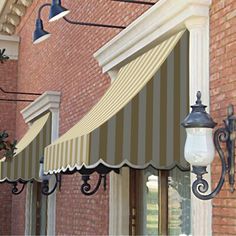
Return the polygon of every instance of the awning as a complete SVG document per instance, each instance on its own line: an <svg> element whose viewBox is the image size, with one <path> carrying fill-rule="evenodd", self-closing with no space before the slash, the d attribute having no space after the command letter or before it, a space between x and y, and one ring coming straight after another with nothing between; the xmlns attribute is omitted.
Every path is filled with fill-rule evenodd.
<svg viewBox="0 0 236 236"><path fill-rule="evenodd" d="M9 181L9 182L20 181L27 181L34 180L39 181L39 162L41 157L43 156L44 148L51 143L51 116L49 112L38 119L34 121L25 135L19 142L16 147L17 148L16 153L12 159L0 163L0 182Z"/></svg>
<svg viewBox="0 0 236 236"><path fill-rule="evenodd" d="M100 101L95 105L89 113L82 118L80 122L73 127L55 142L45 149L45 160L44 167L45 173L54 173L96 168L100 164L110 168L119 168L125 165L135 168L142 169L150 165L157 169L170 169L177 165L181 168L186 168L188 164L184 161L183 149L185 137L185 132L180 126L181 121L188 112L188 33L180 32L146 52L120 69L118 77L112 84Z"/></svg>

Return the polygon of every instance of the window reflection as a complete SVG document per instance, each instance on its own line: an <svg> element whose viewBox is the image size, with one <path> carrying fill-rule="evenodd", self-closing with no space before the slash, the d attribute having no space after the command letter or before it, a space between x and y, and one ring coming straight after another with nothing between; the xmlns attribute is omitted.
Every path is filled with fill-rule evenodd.
<svg viewBox="0 0 236 236"><path fill-rule="evenodd" d="M158 176L147 173L147 178L146 187L147 185L146 192L146 235L158 235L158 190Z"/></svg>
<svg viewBox="0 0 236 236"><path fill-rule="evenodd" d="M168 205L165 207L168 207L168 235L191 235L190 220L190 173L181 171L177 168L172 169L174 170L169 171L168 183L166 187L168 188L168 201ZM139 220L138 224L143 224L139 228L139 234L144 235L159 235L158 224L158 219L160 219L160 214L158 205L163 203L158 198L158 192L160 191L158 183L159 179L158 175L158 171L149 168L141 172L142 177L140 182L142 182L141 187L139 184L139 189L142 194L139 198L139 204L143 205L138 207L140 211L138 216Z"/></svg>
<svg viewBox="0 0 236 236"><path fill-rule="evenodd" d="M168 223L169 235L190 235L191 231L190 224L190 214L191 216L190 207L190 173L188 172L183 172L177 168L176 168L169 172L168 185Z"/></svg>

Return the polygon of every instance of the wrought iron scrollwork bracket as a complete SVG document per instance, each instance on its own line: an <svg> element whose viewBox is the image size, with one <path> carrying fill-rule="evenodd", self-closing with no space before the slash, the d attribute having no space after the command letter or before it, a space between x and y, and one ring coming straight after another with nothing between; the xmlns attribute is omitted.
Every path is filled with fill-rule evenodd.
<svg viewBox="0 0 236 236"><path fill-rule="evenodd" d="M217 129L214 134L214 144L220 158L222 167L220 179L215 189L209 194L204 194L209 190L209 186L206 180L204 180L202 176L207 173L206 166L193 166L192 172L197 175L197 179L194 182L192 186L192 191L196 197L202 200L208 200L214 198L220 191L224 183L225 179L225 175L228 173L229 182L230 186L230 191L234 193L234 186L235 180L234 182L235 168L235 149L236 127L236 117L232 115L234 114L232 104L228 108L228 116L224 123L225 127ZM227 151L227 157L226 159L222 149L220 143L226 143Z"/></svg>
<svg viewBox="0 0 236 236"><path fill-rule="evenodd" d="M108 174L99 174L99 178L97 184L93 190L91 190L91 186L88 182L90 179L90 175L82 175L83 184L81 186L81 192L85 195L89 196L95 194L98 190L103 180L103 187L105 192L106 188L106 183L107 185L106 176Z"/></svg>
<svg viewBox="0 0 236 236"><path fill-rule="evenodd" d="M54 174L55 178L55 184L51 190L49 190L49 181L47 180L43 180L41 189L41 193L44 195L48 196L52 194L56 189L59 184L59 188L61 184L61 175L59 174Z"/></svg>
<svg viewBox="0 0 236 236"><path fill-rule="evenodd" d="M12 190L12 194L17 195L21 194L23 192L24 188L27 183L28 182L21 182L22 186L21 189L18 189L17 185L18 187L18 182L14 182L12 183L13 187Z"/></svg>

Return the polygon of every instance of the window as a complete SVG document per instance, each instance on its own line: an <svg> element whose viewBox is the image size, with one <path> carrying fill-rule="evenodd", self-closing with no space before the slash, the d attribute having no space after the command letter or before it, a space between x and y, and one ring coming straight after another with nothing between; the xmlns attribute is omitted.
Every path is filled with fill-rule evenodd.
<svg viewBox="0 0 236 236"><path fill-rule="evenodd" d="M178 169L177 167L170 171L157 171L150 167L144 170L131 170L130 187L131 187L130 198L130 235L191 235L190 220L190 172L184 172Z"/></svg>

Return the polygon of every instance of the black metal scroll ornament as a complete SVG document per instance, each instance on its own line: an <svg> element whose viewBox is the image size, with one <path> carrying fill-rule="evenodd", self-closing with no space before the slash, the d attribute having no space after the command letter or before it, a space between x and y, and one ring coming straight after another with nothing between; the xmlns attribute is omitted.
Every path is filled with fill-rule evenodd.
<svg viewBox="0 0 236 236"><path fill-rule="evenodd" d="M21 191L23 191L25 186L27 183L28 182L23 182L21 183L22 185L21 189L18 189L17 185L18 187L18 182L15 182L13 183L12 194L16 195L20 195L19 194L23 192Z"/></svg>
<svg viewBox="0 0 236 236"><path fill-rule="evenodd" d="M228 116L224 123L225 127L217 129L214 134L214 144L220 158L222 166L221 175L220 179L215 189L209 194L204 194L209 190L209 186L206 180L204 180L202 176L207 173L206 166L193 166L192 172L197 175L197 180L195 180L192 186L192 191L196 197L202 200L208 200L214 198L220 191L224 183L226 173L228 173L229 178L230 190L232 192L234 192L234 177L235 169L234 165L235 161L235 153L236 123L236 117L233 116L234 113L232 104L228 108ZM227 160L226 159L223 151L219 143L226 143L228 153Z"/></svg>
<svg viewBox="0 0 236 236"><path fill-rule="evenodd" d="M0 48L0 61L3 65L4 61L9 60L9 57L5 55L4 54L6 49L5 48L1 50Z"/></svg>
<svg viewBox="0 0 236 236"><path fill-rule="evenodd" d="M48 196L52 194L56 189L59 183L60 185L61 181L61 177L60 174L54 174L55 178L56 179L55 184L51 190L49 190L49 181L47 180L43 180L42 184L41 193L44 195Z"/></svg>
<svg viewBox="0 0 236 236"><path fill-rule="evenodd" d="M106 189L106 174L99 174L99 178L97 184L93 190L91 190L91 186L88 182L90 179L90 175L82 175L83 184L81 186L81 192L85 195L89 196L95 194L98 190L103 180L103 187L105 191Z"/></svg>

